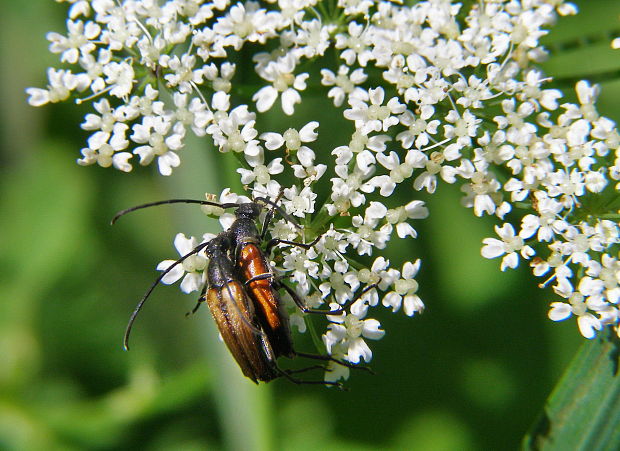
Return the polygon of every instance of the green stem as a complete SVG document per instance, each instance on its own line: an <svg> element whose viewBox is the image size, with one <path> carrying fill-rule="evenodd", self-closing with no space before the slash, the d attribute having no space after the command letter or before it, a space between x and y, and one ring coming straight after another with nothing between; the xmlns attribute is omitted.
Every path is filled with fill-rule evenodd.
<svg viewBox="0 0 620 451"><path fill-rule="evenodd" d="M305 323L309 333L312 341L316 349L320 354L324 354L326 351L325 347L319 335L316 330L316 328L314 324L314 320L312 319L312 315L306 315L304 318Z"/></svg>
<svg viewBox="0 0 620 451"><path fill-rule="evenodd" d="M553 53L557 53L569 51L600 44L609 45L609 42L620 34L620 30L611 30L580 36L577 38L568 40L550 43L545 45L548 50Z"/></svg>
<svg viewBox="0 0 620 451"><path fill-rule="evenodd" d="M615 81L620 79L620 69L612 69L612 70L589 74L581 74L572 76L555 78L549 84L550 87L562 88L566 89L569 88L573 88L576 84L578 82L585 79L594 84L598 84L611 81Z"/></svg>
<svg viewBox="0 0 620 451"><path fill-rule="evenodd" d="M327 211L326 207L324 205L313 218L311 223L306 228L311 233L305 238L312 238L317 235L323 231L327 228L326 226L330 223L333 218Z"/></svg>
<svg viewBox="0 0 620 451"><path fill-rule="evenodd" d="M218 338L215 325L211 318L204 317L205 326L200 329L203 335L203 349L196 355L207 360L213 372L215 383L211 388L211 395L214 399L220 422L225 449L233 451L244 450L268 451L274 448L272 397L270 387L263 384L257 386L244 377L228 351ZM227 155L220 154L208 144L206 140L188 135L182 166L176 169L174 175L165 179L171 198L186 195L192 196L206 191L219 193L224 186L238 185L238 177L235 171L228 168L234 160ZM205 225L211 223L201 214L196 214L188 209L180 209L177 218L184 229L218 232L217 226L213 225L216 230L205 230Z"/></svg>

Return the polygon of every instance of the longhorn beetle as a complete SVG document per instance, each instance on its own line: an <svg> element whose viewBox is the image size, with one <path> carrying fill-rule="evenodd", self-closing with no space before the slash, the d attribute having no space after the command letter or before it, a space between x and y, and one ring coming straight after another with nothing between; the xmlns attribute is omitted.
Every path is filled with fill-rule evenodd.
<svg viewBox="0 0 620 451"><path fill-rule="evenodd" d="M127 348L128 337L135 318L153 289L172 268L191 255L198 253L204 248L218 250L216 260L221 264L231 264L236 279L244 283L254 308L251 320L254 321L254 314L258 319L258 325L264 334L275 359L281 356L292 358L299 356L317 360L330 361L352 368L368 369L324 355L309 354L296 351L293 346L288 315L279 296L278 289L284 288L303 312L335 315L344 313L344 306L334 311L311 309L306 306L292 289L278 280L273 272L260 246L264 239L274 210L269 211L262 226L262 234L257 230L256 222L265 205L270 205L281 213L283 217L299 228L299 225L291 218L273 201L263 198L257 198L254 202L238 203L222 203L190 199L172 199L144 204L121 211L113 218L112 223L122 216L130 212L153 206L176 203L192 203L215 206L222 208L236 208L235 213L236 219L226 232L227 246L223 245L224 236L215 239L216 244L209 248L209 243L203 243L178 260L161 275L142 299L131 316L125 336L125 347ZM280 243L309 248L318 242L319 237L309 244L285 240L272 239L265 248L269 249ZM351 303L377 285L373 284L365 288L358 296L347 303ZM226 284L228 292L225 297L234 298L237 291L229 288L230 284ZM233 261L223 258L228 245ZM245 323L257 334L256 326L246 319ZM221 277L215 281L217 286L223 287ZM236 351L226 342L238 362ZM215 319L219 326L220 322L212 310ZM232 280L232 274L227 274L228 280ZM208 307L212 305L207 295ZM243 306L240 310L247 312L247 308ZM211 270L211 264L208 269L208 275ZM200 299L195 309L200 305Z"/></svg>
<svg viewBox="0 0 620 451"><path fill-rule="evenodd" d="M228 232L222 232L206 244L205 251L210 260L207 269L207 284L203 290L199 302L205 299L224 342L240 367L244 375L256 383L260 381L269 382L281 374L276 364L272 348L265 334L261 330L252 303L248 297L242 283L235 278L233 265L228 256L230 245L230 237Z"/></svg>
<svg viewBox="0 0 620 451"><path fill-rule="evenodd" d="M132 314L124 336L125 349L128 349L128 342L133 323L142 306L153 290L163 277L186 258L199 252L203 249L209 258L209 264L207 268L207 284L204 288L197 304L206 301L222 338L244 375L256 383L260 381L268 382L279 377L284 377L297 384L321 384L342 387L339 382L302 380L292 377L293 373L315 368L311 367L295 371L281 369L277 364L274 352L266 334L262 331L252 303L247 294L243 283L236 279L233 265L229 257L231 242L230 231L225 231L208 241L199 245L189 253L180 258L164 271L146 293Z"/></svg>

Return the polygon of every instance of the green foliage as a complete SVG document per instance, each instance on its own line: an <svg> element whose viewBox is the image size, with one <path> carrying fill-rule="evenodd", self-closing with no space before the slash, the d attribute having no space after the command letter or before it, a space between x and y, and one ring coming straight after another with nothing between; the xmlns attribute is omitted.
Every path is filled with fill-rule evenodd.
<svg viewBox="0 0 620 451"><path fill-rule="evenodd" d="M22 9L4 0L2 52L14 62L2 65L2 151L0 270L0 449L258 449L362 449L513 449L532 422L581 338L573 324L553 324L546 319L547 297L523 271L499 275L497 261L487 262L478 255L482 237L491 235L492 225L473 220L458 204L459 192L446 188L428 200L431 216L419 230L419 239L396 244L388 253L393 262L419 255L425 260L420 281L427 312L415 319L387 313L379 320L390 323L389 334L375 346L374 375L354 374L346 392L279 382L256 387L243 378L218 339L206 308L187 320L184 316L195 300L171 288L160 287L137 322L131 353L122 353L121 338L129 312L156 275L154 264L173 255L173 230L194 234L217 231L219 225L187 205L149 211L126 218L112 229L107 223L116 211L132 205L168 197L201 197L205 191L218 192L224 186L238 187L237 174L227 172L221 156L190 162L189 156L202 153L188 150L183 165L169 181L141 167L130 176L94 167L82 168L73 163L82 144L79 114L55 106L36 111L25 104L24 87L41 84L48 57L42 44L45 30L61 30L59 5L39 0ZM592 342L577 356L591 366L570 370L545 411L565 440L582 431L583 422L558 424L573 396L570 384L577 384L591 409L578 414L598 418L598 387L617 387L610 361L595 354L612 345ZM601 2L586 2L583 13L548 39L556 42L576 38L582 25L593 23L614 29L617 22ZM602 113L619 120L620 82L605 84ZM573 75L577 49L549 61L547 71ZM620 57L601 44L585 52L595 61L620 62ZM295 336L298 347L312 350L308 337ZM529 443L538 442L538 428ZM613 391L600 394L612 400ZM615 409L609 418L617 424Z"/></svg>
<svg viewBox="0 0 620 451"><path fill-rule="evenodd" d="M584 343L565 372L549 398L541 415L524 440L522 449L532 449L549 451L570 449L607 450L618 449L620 445L620 421L619 344L617 336L608 335L590 342Z"/></svg>

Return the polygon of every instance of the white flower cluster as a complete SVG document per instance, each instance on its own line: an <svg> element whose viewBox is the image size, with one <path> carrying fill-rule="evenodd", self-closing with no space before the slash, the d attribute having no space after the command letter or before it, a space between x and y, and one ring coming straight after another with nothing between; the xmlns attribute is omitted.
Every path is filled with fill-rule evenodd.
<svg viewBox="0 0 620 451"><path fill-rule="evenodd" d="M514 205L524 204L529 208L520 217L518 231L508 222L495 229L500 238L486 238L481 253L486 258L502 257L501 270L518 267L520 256L529 261L535 275L549 277L541 286L554 282L553 289L564 301L551 303L550 320L561 321L575 314L582 336L593 339L604 326L613 326L619 333L620 265L617 260L620 235L618 220L617 191L620 185L620 136L614 123L598 114L595 107L598 89L581 80L577 85L578 104L547 105L530 124L520 120L519 130L509 124L511 113L526 117L537 112L533 103L521 103L517 109L505 100L502 106L507 115L493 118L501 128L493 137L483 137L486 144L475 150L479 156L473 163L488 167L490 162L506 169L510 176L497 185L497 189L503 189L508 211ZM468 191L470 204L474 204L479 191L473 183ZM519 133L517 140L507 138L511 130Z"/></svg>
<svg viewBox="0 0 620 451"><path fill-rule="evenodd" d="M355 269L347 255L350 249L360 248L362 240L358 233L348 230L338 230L331 226L310 249L293 246L281 245L274 252L280 252L282 262L279 268L273 260L271 265L289 281L294 283L298 294L308 307L334 311L347 304L345 314L329 316L328 330L322 338L329 354L353 363L372 360L372 353L365 339L381 339L385 333L376 319L366 317L369 308L378 306L380 300L377 290L385 292L381 303L395 312L402 308L409 317L425 308L417 293L418 284L414 278L420 268L420 261L404 263L402 272L390 267L388 260L378 256L370 268ZM208 260L203 250L173 268L161 281L168 285L182 279L181 288L184 293L198 292L203 288L207 280L206 269ZM281 205L288 214L302 216L313 211L314 205L309 202L309 195L297 194L295 187L285 190ZM198 245L214 238L214 234L205 234L201 240L180 233L175 237L174 244L180 256L187 254ZM291 240L296 238L297 230L288 220L280 219L270 226L271 234L276 239ZM331 363L325 375L326 380L334 381L349 374L349 368ZM220 216L220 224L227 230L235 219L231 212L216 211L211 207L206 207L206 213ZM245 203L251 199L235 195L226 188L218 200L222 203ZM291 301L291 322L303 333L306 329L304 318ZM281 187L277 182L271 181L265 186L254 185L256 189L274 199ZM425 217L428 213L422 202L413 201L405 207L415 217ZM163 271L175 263L175 258L160 262L156 269ZM367 254L372 244L367 243L364 248ZM383 231L387 241L390 232ZM330 304L326 306L326 299L333 299ZM216 200L211 196L207 196L210 201ZM407 231L414 230L407 224Z"/></svg>
<svg viewBox="0 0 620 451"><path fill-rule="evenodd" d="M464 204L478 216L489 214L502 219L521 210L519 232L509 222L496 229L501 239L487 238L481 253L488 258L503 256L502 269L517 267L520 256L531 261L537 275L550 274L556 292L568 302L553 303L550 317L556 321L576 314L582 334L590 338L605 325L618 326L619 265L616 258L618 238L615 180L620 179L620 140L615 124L595 112L597 89L582 81L576 86L580 104L560 103L561 92L544 87L550 81L534 65L547 55L538 42L560 15L575 14L575 6L560 0L491 0L474 2L469 10L445 0L429 0L406 7L389 1L341 0L332 11L316 0L227 1L177 0L67 0L71 5L66 36L50 32L51 49L76 70L50 69L47 89L29 88L31 105L67 100L73 94L92 101L96 112L88 115L81 127L92 132L78 162L131 170L131 158L136 154L143 166L157 158L160 173L168 176L181 162L179 155L188 127L198 136L209 135L221 152L237 152L241 181L253 191L274 198L281 191L281 176L293 176L297 182L283 191L283 208L321 238L313 249L278 248L283 258L281 268L311 307L334 302L340 305L364 293L342 316L333 316L323 339L329 353L352 362L369 361L372 355L364 339L377 339L383 335L378 322L365 316L380 301L377 289L363 290L374 283L383 294L381 304L410 315L423 310L415 278L421 262L406 262L400 272L378 255L369 268L359 264L357 256L372 256L374 249L383 249L395 232L400 239L418 235L409 222L429 215L421 200L399 205L383 200L399 189L435 192L438 181L462 185ZM256 114L275 109L293 118L308 85L331 100L335 112L319 116L342 121L342 140L326 151L316 148L318 120L279 131L258 130ZM186 275L181 288L188 292L202 288L206 261L200 253L164 279L168 284ZM250 50L259 87L248 93L249 73L237 74L238 53ZM313 187L327 172L331 178L331 195L319 208ZM298 238L296 229L282 219L272 225L272 236L289 240ZM199 241L179 235L174 243L181 254ZM230 226L230 212L221 217L224 227ZM245 102L231 98L232 93L245 95ZM236 197L225 191L223 202ZM303 320L292 318L303 329Z"/></svg>

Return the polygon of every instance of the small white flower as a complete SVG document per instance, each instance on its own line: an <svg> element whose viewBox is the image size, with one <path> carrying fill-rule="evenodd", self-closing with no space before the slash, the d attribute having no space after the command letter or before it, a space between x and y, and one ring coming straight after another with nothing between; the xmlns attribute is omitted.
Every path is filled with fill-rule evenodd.
<svg viewBox="0 0 620 451"><path fill-rule="evenodd" d="M27 88L26 91L29 96L28 103L33 106L41 106L48 103L57 103L68 99L72 91L76 91L80 92L85 90L91 82L86 74L80 74L76 75L66 70L57 70L50 68L47 73L49 83L47 89L33 88Z"/></svg>
<svg viewBox="0 0 620 451"><path fill-rule="evenodd" d="M355 121L356 128L360 130L362 134L368 134L373 131L386 131L391 127L399 123L398 114L405 112L405 105L399 102L398 98L394 97L388 101L386 105L383 105L385 93L382 87L369 90L367 98L349 97L349 103L352 108L345 110L344 114L345 118ZM366 103L370 100L370 104Z"/></svg>
<svg viewBox="0 0 620 451"><path fill-rule="evenodd" d="M174 151L182 147L182 139L185 133L184 128L175 126L171 135L171 122L169 118L161 116L146 116L140 124L133 125L133 133L130 138L135 142L147 144L134 149L133 153L139 155L141 165L147 165L157 156L159 170L162 175L170 175L172 172L172 168L180 165L180 159Z"/></svg>
<svg viewBox="0 0 620 451"><path fill-rule="evenodd" d="M404 206L388 210L386 214L386 218L387 222L395 226L399 238L404 238L408 236L415 238L417 237L417 233L413 227L408 222L409 219L424 219L429 216L429 212L423 201L418 201L414 200Z"/></svg>
<svg viewBox="0 0 620 451"><path fill-rule="evenodd" d="M297 33L295 40L297 47L295 50L297 54L301 54L306 58L312 58L323 55L330 45L330 35L336 27L332 25L323 24L319 19L312 19L308 21L301 21L301 26ZM300 17L302 17L301 5L299 5L300 13ZM283 1L280 5L283 5ZM296 2L290 2L293 4Z"/></svg>
<svg viewBox="0 0 620 451"><path fill-rule="evenodd" d="M389 240L392 229L392 225L386 222L382 225L380 225L386 217L387 213L387 208L380 202L372 201L366 210L363 219L360 215L352 217L352 224L356 230L350 234L348 239L351 244L357 251L359 255L370 255L373 247L380 249L384 249L388 240Z"/></svg>
<svg viewBox="0 0 620 451"><path fill-rule="evenodd" d="M411 148L415 143L417 150L429 144L432 135L436 135L440 121L436 119L428 121L434 115L435 111L434 107L430 105L424 105L420 108L421 114L416 117L411 111L407 110L400 116L400 121L404 126L409 127L407 131L399 133L396 137L397 140L401 141L403 148L407 149Z"/></svg>
<svg viewBox="0 0 620 451"><path fill-rule="evenodd" d="M196 62L196 56L184 54L180 58L177 56L162 55L159 59L160 66L171 71L163 77L168 83L169 88L178 88L180 93L188 93L192 91L195 86L202 84L204 73L203 68L194 69Z"/></svg>
<svg viewBox="0 0 620 451"><path fill-rule="evenodd" d="M382 302L384 306L391 307L393 312L398 311L402 305L406 315L411 316L424 310L424 305L417 292L419 286L415 278L422 262L418 259L414 263L406 262L403 266L402 277L393 282L394 291L385 294Z"/></svg>
<svg viewBox="0 0 620 451"><path fill-rule="evenodd" d="M269 110L273 105L280 94L281 96L281 103L283 112L288 115L293 115L295 103L296 104L301 102L301 97L298 91L303 91L306 87L305 81L309 76L308 72L295 76L293 73L297 63L293 54L290 53L276 61L271 61L263 68L259 66L257 69L258 74L264 79L273 84L262 88L254 94L252 100L256 102L256 107L259 112L264 112Z"/></svg>
<svg viewBox="0 0 620 451"><path fill-rule="evenodd" d="M296 186L284 189L284 197L291 202L286 203L287 212L298 217L305 217L305 215L314 213L315 201L317 194L312 191L310 187L306 186L299 193Z"/></svg>
<svg viewBox="0 0 620 451"><path fill-rule="evenodd" d="M297 152L303 149L309 149L301 144L316 141L318 134L316 130L320 124L316 121L311 121L301 128L299 131L293 128L289 128L282 134L271 132L264 133L259 137L265 141L265 147L269 150L276 150L285 145L287 154Z"/></svg>
<svg viewBox="0 0 620 451"><path fill-rule="evenodd" d="M216 65L212 63L208 65L203 66L202 71L205 79L211 81L214 91L219 92L229 93L232 87L232 79L235 74L236 69L236 65L225 61L219 69Z"/></svg>
<svg viewBox="0 0 620 451"><path fill-rule="evenodd" d="M586 80L581 80L576 85L576 91L581 105L580 109L585 119L592 121L596 120L599 116L596 110L595 103L600 93L600 87L597 85L591 86Z"/></svg>
<svg viewBox="0 0 620 451"><path fill-rule="evenodd" d="M520 236L515 235L513 227L509 223L505 223L502 227L495 227L496 233L500 236L501 240L493 238L485 238L483 241L484 245L481 251L482 256L489 259L498 257L505 255L502 260L501 269L503 271L507 268L517 268L519 261L519 252L523 258L528 259L536 252L529 246L524 244L524 240Z"/></svg>
<svg viewBox="0 0 620 451"><path fill-rule="evenodd" d="M357 86L366 81L367 77L362 68L355 69L349 76L349 67L345 65L340 65L338 71L338 76L328 69L321 69L322 78L321 83L325 86L333 86L328 92L328 97L333 99L334 106L339 107L342 105L349 95L358 96L365 96L364 91Z"/></svg>
<svg viewBox="0 0 620 451"><path fill-rule="evenodd" d="M96 132L89 137L87 148L82 149L83 158L77 160L79 165L88 165L96 163L102 167L109 167L112 165L125 172L129 172L132 168L128 161L133 155L128 152L120 152L128 147L129 142L125 137L128 126L123 123L115 123L111 133L102 131Z"/></svg>
<svg viewBox="0 0 620 451"><path fill-rule="evenodd" d="M61 53L61 61L75 64L80 56L91 53L96 47L93 42L98 36L101 31L99 24L91 21L86 22L69 20L67 22L68 36L63 36L58 33L51 32L47 34L47 39L51 42L49 50L53 53Z"/></svg>
<svg viewBox="0 0 620 451"><path fill-rule="evenodd" d="M282 164L282 158L274 158L266 167L264 164L264 156L263 152L259 152L259 154L255 156L250 156L246 157L246 160L253 169L249 170L242 168L238 168L237 171L241 176L241 183L248 185L255 181L260 184L267 184L270 180L272 175L283 173L284 168Z"/></svg>
<svg viewBox="0 0 620 451"><path fill-rule="evenodd" d="M112 87L110 94L116 97L121 98L126 97L131 91L135 76L134 71L132 66L126 62L117 63L115 62L111 62L105 66L104 65L103 71L106 76L105 83Z"/></svg>
<svg viewBox="0 0 620 451"><path fill-rule="evenodd" d="M207 131L213 138L216 144L220 146L220 152L227 152L231 151L240 153L242 152L249 157L257 157L262 150L257 139L258 132L255 127L255 123L254 116L247 111L247 106L240 106L231 110L230 114L216 115L214 123L207 127Z"/></svg>
<svg viewBox="0 0 620 451"><path fill-rule="evenodd" d="M381 324L376 320L371 318L367 319L350 314L329 316L332 323L328 325L328 331L322 337L328 353L337 356L338 354L333 352L336 347L343 348L343 355L344 359L352 363L358 363L361 361L369 362L372 358L372 352L364 339L379 340L385 335L385 331L381 330ZM332 304L331 308L338 308L337 304Z"/></svg>
<svg viewBox="0 0 620 451"><path fill-rule="evenodd" d="M573 315L577 316L578 327L582 335L586 338L591 339L596 336L596 331L602 330L602 323L592 313L588 312L588 307L584 295L579 292L574 292L571 284L565 279L559 279L558 283L554 289L556 293L568 300L568 303L562 302L555 302L551 304L551 309L548 314L549 318L554 321L561 321L566 319Z"/></svg>
<svg viewBox="0 0 620 451"><path fill-rule="evenodd" d="M275 36L279 17L278 14L268 12L264 9L259 7L258 2L249 1L244 4L240 3L233 5L224 17L219 17L213 29L217 35L223 37L222 46L232 46L236 51L240 50L245 41L262 43L266 42L267 38ZM223 5L217 9L224 9Z"/></svg>
<svg viewBox="0 0 620 451"><path fill-rule="evenodd" d="M455 110L450 110L445 119L451 124L444 125L444 133L446 138L451 139L456 138L456 143L460 148L471 145L472 140L470 139L477 135L478 126L482 121L466 109L461 115Z"/></svg>
<svg viewBox="0 0 620 451"><path fill-rule="evenodd" d="M352 66L357 59L360 66L365 67L372 57L372 53L369 47L370 47L369 33L365 32L365 28L363 24L358 24L353 21L349 23L348 29L348 33L341 33L336 36L336 40L335 47L338 49L344 49L339 56L345 61L348 66Z"/></svg>
<svg viewBox="0 0 620 451"><path fill-rule="evenodd" d="M323 164L314 165L315 153L310 149L304 146L297 153L297 159L302 164L296 164L290 165L294 172L295 177L303 179L304 185L307 186L315 182L320 179L327 169L327 165Z"/></svg>
<svg viewBox="0 0 620 451"><path fill-rule="evenodd" d="M201 290L204 285L206 276L204 273L208 261L204 249L199 252L186 258L181 264L178 264L165 275L162 279L162 283L170 285L174 283L183 277L181 284L181 289L184 293L188 293ZM184 234L178 233L174 240L174 245L180 256L184 256L193 251L200 243L193 237L187 238ZM157 265L157 270L164 271L170 268L175 262L175 260L164 260ZM203 243L215 237L213 234L205 234L203 238Z"/></svg>
<svg viewBox="0 0 620 451"><path fill-rule="evenodd" d="M499 191L501 186L492 173L487 172L475 171L469 178L471 182L460 189L467 195L462 201L465 206L469 207L473 206L475 215L481 217L484 213L491 214L495 213L496 209L499 205L502 199Z"/></svg>
<svg viewBox="0 0 620 451"><path fill-rule="evenodd" d="M213 118L213 114L207 109L207 105L198 97L190 98L187 94L175 93L173 99L175 107L174 114L175 119L186 127L190 127L196 136L204 136L206 133L206 128Z"/></svg>

